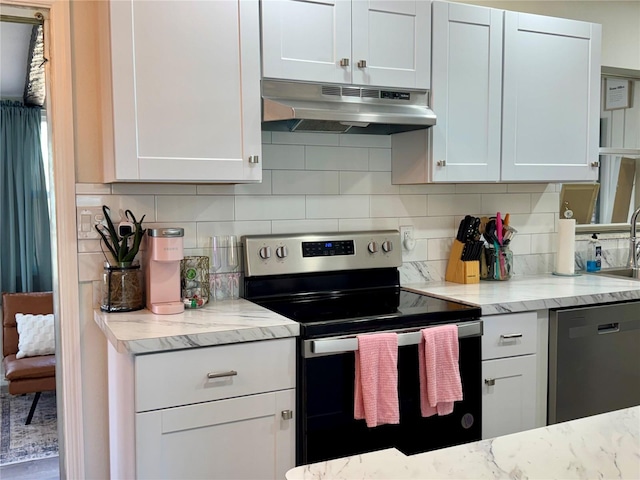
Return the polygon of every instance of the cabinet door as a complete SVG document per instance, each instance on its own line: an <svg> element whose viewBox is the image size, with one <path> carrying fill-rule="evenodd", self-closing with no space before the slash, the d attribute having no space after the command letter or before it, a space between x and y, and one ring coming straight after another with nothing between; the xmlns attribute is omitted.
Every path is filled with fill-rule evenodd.
<svg viewBox="0 0 640 480"><path fill-rule="evenodd" d="M300 0L263 0L261 4L262 25L262 45L263 77L307 81L341 83L351 83L351 2L344 0L316 0L312 2ZM349 65L341 65L341 59L346 59Z"/></svg>
<svg viewBox="0 0 640 480"><path fill-rule="evenodd" d="M508 181L551 181L570 180L575 181L598 180L599 103L601 26L595 24L514 12L505 12L503 110L502 179Z"/></svg>
<svg viewBox="0 0 640 480"><path fill-rule="evenodd" d="M353 84L406 88L419 88L428 89L430 84L430 31L431 17L429 2L421 0L352 0L352 52Z"/></svg>
<svg viewBox="0 0 640 480"><path fill-rule="evenodd" d="M527 355L523 356L482 361L483 388L482 393L482 438L486 439L534 428L536 427L535 419L536 409L536 355Z"/></svg>
<svg viewBox="0 0 640 480"><path fill-rule="evenodd" d="M432 129L432 180L445 182L486 181L498 181L500 172L501 105L502 87L502 35L503 11L489 8L445 2L433 2L432 91L432 107L438 116L436 125Z"/></svg>
<svg viewBox="0 0 640 480"><path fill-rule="evenodd" d="M214 2L149 2L132 0L111 2L111 32L115 165L106 174L108 181L188 181L201 182L261 181L261 167L259 163L249 163L249 156L259 158L261 146L260 118L259 21L257 0Z"/></svg>
<svg viewBox="0 0 640 480"><path fill-rule="evenodd" d="M136 414L136 479L248 479L283 479L287 470L295 467L295 419L285 419L282 412L287 410L294 412L295 390L291 389L273 393L254 395Z"/></svg>

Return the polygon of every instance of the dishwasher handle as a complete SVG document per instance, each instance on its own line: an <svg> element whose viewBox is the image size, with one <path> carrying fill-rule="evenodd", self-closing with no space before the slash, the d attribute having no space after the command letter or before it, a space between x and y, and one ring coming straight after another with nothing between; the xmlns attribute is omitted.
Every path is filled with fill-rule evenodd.
<svg viewBox="0 0 640 480"><path fill-rule="evenodd" d="M598 334L602 334L615 333L620 331L620 324L617 322L611 322L613 323L609 323L598 325L597 328Z"/></svg>
<svg viewBox="0 0 640 480"><path fill-rule="evenodd" d="M304 357L307 358L324 355L345 353L351 351L356 351L358 348L358 341L356 336L352 335L313 340L304 340ZM398 333L398 347L420 344L422 337L421 329L418 330L414 329L390 330L386 330L379 333ZM458 327L458 339L479 336L483 335L483 324L481 320L468 322L456 323Z"/></svg>

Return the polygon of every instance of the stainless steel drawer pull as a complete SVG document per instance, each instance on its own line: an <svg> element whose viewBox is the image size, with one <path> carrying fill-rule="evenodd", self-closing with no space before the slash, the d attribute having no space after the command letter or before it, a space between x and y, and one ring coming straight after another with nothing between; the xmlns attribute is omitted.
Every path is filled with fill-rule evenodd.
<svg viewBox="0 0 640 480"><path fill-rule="evenodd" d="M222 372L211 372L207 374L207 378L210 379L220 378L234 376L238 375L238 371L230 370L232 371Z"/></svg>
<svg viewBox="0 0 640 480"><path fill-rule="evenodd" d="M512 339L524 337L522 333L514 333L512 334L506 334L500 335L500 338L503 339Z"/></svg>
<svg viewBox="0 0 640 480"><path fill-rule="evenodd" d="M282 419L285 420L291 420L293 416L293 412L290 410L283 410L281 413Z"/></svg>
<svg viewBox="0 0 640 480"><path fill-rule="evenodd" d="M484 383L489 386L494 386L495 384L495 378L484 379Z"/></svg>

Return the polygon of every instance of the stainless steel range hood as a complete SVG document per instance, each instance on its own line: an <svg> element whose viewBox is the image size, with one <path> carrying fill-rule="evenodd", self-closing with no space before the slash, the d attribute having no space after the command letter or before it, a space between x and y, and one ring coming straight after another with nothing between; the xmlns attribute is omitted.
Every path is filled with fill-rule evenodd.
<svg viewBox="0 0 640 480"><path fill-rule="evenodd" d="M341 85L302 83L273 80L262 80L263 111L262 130L309 132L342 133L388 134L427 128L436 124L436 116L429 107L429 90L390 89Z"/></svg>

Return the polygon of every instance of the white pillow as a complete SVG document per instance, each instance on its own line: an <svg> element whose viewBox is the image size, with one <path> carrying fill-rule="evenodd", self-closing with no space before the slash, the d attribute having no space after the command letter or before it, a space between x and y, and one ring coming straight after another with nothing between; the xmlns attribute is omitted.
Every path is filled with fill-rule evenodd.
<svg viewBox="0 0 640 480"><path fill-rule="evenodd" d="M17 328L19 336L17 359L33 356L49 355L55 353L54 314L41 315L26 314L16 313Z"/></svg>

